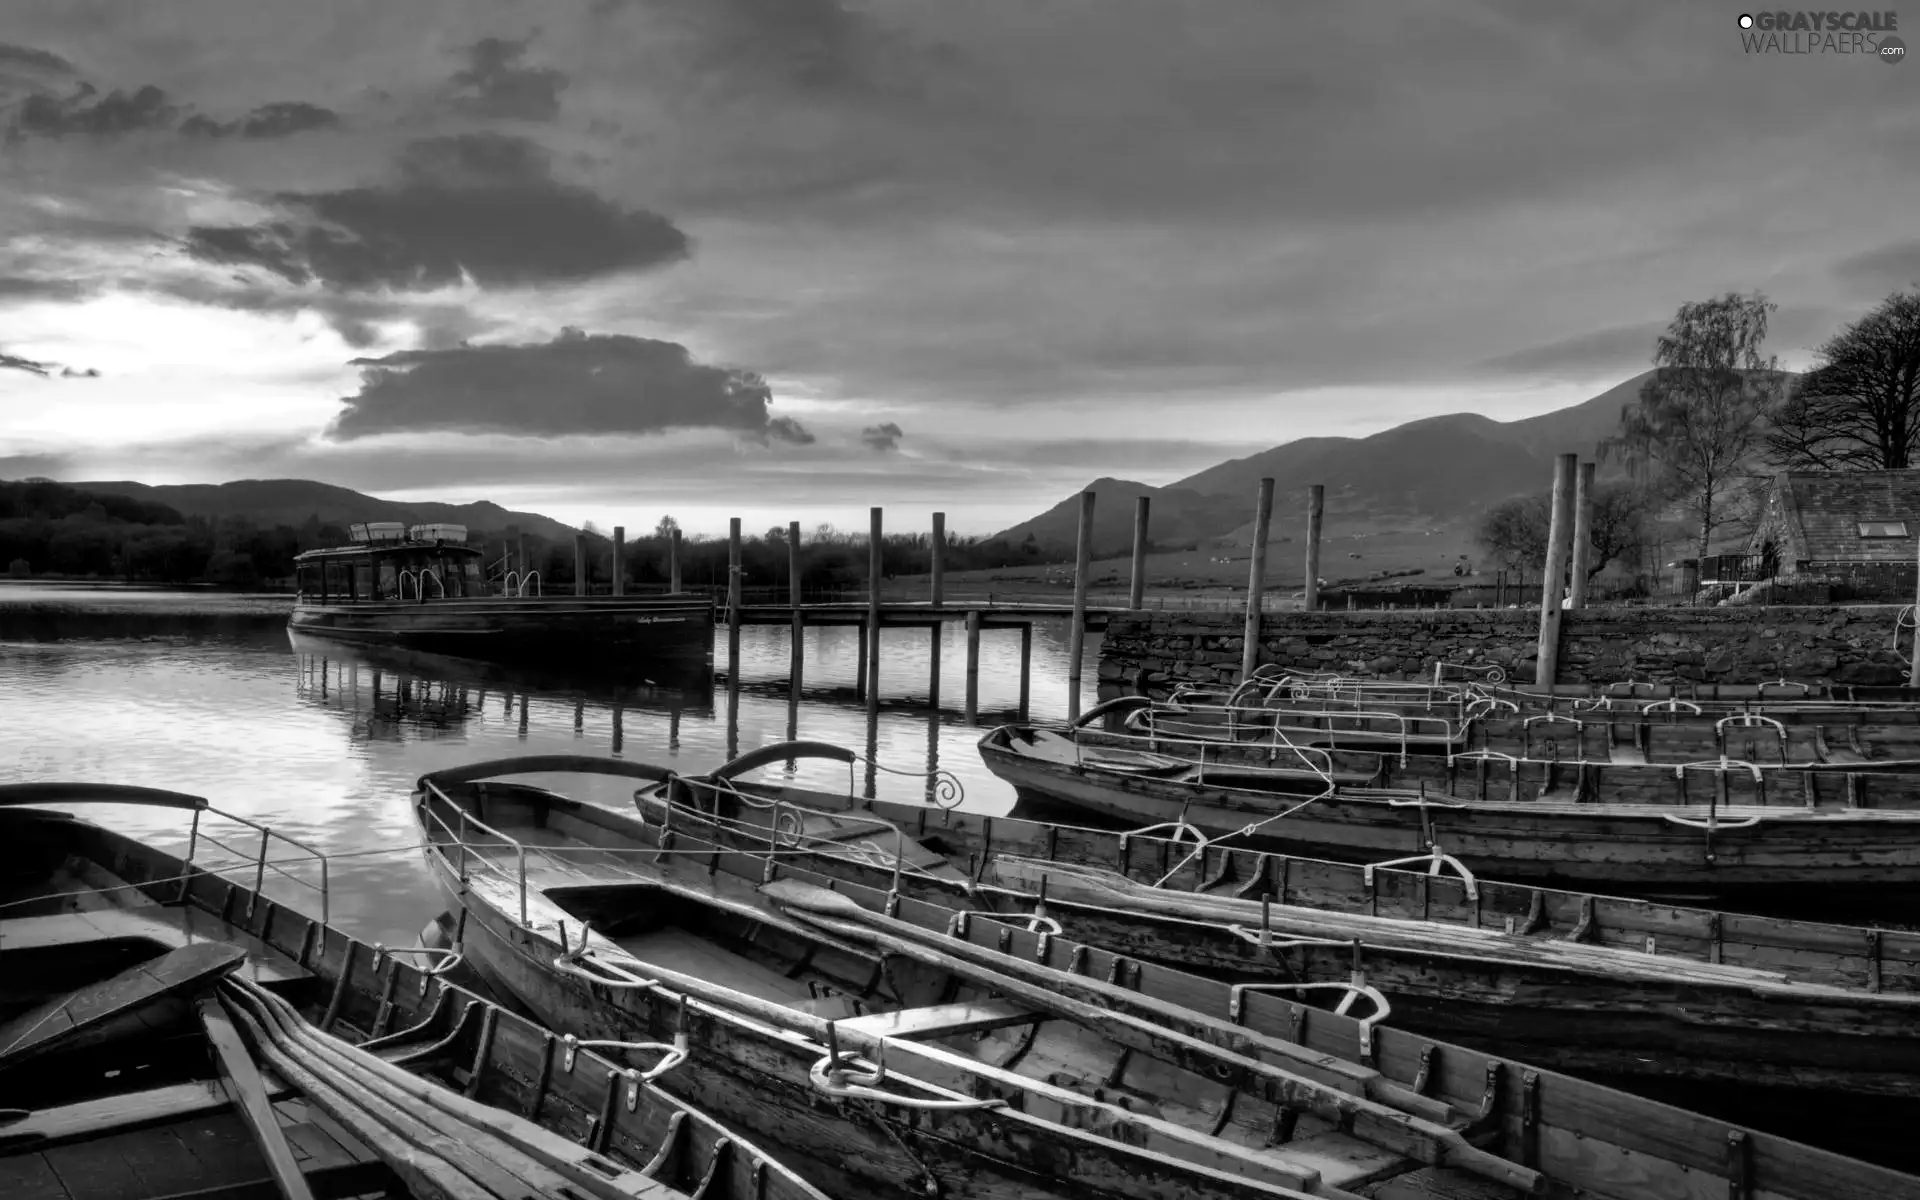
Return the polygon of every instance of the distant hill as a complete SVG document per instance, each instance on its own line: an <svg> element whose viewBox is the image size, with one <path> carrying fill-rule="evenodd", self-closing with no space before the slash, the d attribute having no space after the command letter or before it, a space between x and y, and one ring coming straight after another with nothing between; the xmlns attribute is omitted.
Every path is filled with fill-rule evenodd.
<svg viewBox="0 0 1920 1200"><path fill-rule="evenodd" d="M345 488L309 480L240 480L221 484L151 485L130 481L76 482L67 486L98 493L122 495L172 508L186 516L220 517L243 516L264 527L282 524L298 527L314 516L324 524L343 525L367 521L438 522L462 524L476 531L499 532L514 524L527 534L558 540L570 539L574 528L539 514L511 511L491 502L452 504L433 502L396 502L373 497Z"/></svg>
<svg viewBox="0 0 1920 1200"><path fill-rule="evenodd" d="M1260 478L1277 480L1272 537L1298 537L1304 524L1305 488L1312 483L1325 484L1327 528L1340 532L1460 528L1499 501L1550 487L1554 455L1571 452L1593 459L1600 441L1618 431L1621 409L1635 400L1650 370L1578 405L1507 423L1469 412L1423 418L1363 438L1317 437L1300 439L1210 467L1161 488L1106 478L1087 485L1096 492L1095 553L1121 553L1130 547L1134 496L1151 495L1150 537L1159 546L1208 541L1244 545L1252 540L1252 513ZM1031 534L1038 545L1056 549L1074 545L1078 515L1077 497L1071 496L1058 505L995 536L1018 544ZM1616 464L1600 467L1602 478L1624 473Z"/></svg>

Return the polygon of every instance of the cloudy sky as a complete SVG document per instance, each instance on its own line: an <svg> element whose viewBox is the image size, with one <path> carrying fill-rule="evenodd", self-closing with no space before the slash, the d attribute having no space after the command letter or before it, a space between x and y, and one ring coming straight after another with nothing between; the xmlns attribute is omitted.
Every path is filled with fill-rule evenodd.
<svg viewBox="0 0 1920 1200"><path fill-rule="evenodd" d="M1645 367L1654 332L1681 301L1760 287L1780 302L1773 347L1793 366L1835 326L1920 275L1920 65L1743 53L1732 4L1654 2L1275 3L1271 0L849 0L473 0L8 0L0 74L0 477L133 478L158 483L295 475L400 497L496 501L569 519L646 526L670 510L693 530L825 519L858 526L873 503L904 529L941 507L959 532L986 532L1047 506L1099 474L1159 482L1305 434L1361 434L1441 411L1520 417L1584 399Z"/></svg>

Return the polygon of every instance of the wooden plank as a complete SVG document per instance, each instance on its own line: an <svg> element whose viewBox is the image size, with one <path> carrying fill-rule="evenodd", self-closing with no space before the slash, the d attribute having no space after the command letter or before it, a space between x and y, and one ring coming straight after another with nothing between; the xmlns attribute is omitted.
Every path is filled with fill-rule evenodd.
<svg viewBox="0 0 1920 1200"><path fill-rule="evenodd" d="M224 1087L216 1081L205 1081L166 1086L32 1111L22 1119L0 1127L0 1152L31 1143L39 1150L63 1142L121 1132L226 1109L232 1103ZM283 1082L269 1076L267 1083L269 1095L277 1099L293 1094Z"/></svg>
<svg viewBox="0 0 1920 1200"><path fill-rule="evenodd" d="M1011 1025L1029 1024L1041 1019L1041 1015L1023 1007L1002 1001L977 1001L923 1007L875 1014L842 1021L839 1028L851 1028L873 1036L908 1038L937 1038L991 1030Z"/></svg>
<svg viewBox="0 0 1920 1200"><path fill-rule="evenodd" d="M276 1116L263 1079L250 1054L218 1000L204 995L196 1004L200 1021L212 1047L229 1091L234 1095L241 1117L252 1134L282 1195L288 1200L312 1200L312 1196Z"/></svg>
<svg viewBox="0 0 1920 1200"><path fill-rule="evenodd" d="M222 943L200 943L170 952L105 980L49 1000L0 1027L0 1065L11 1067L54 1050L99 1043L142 1027L160 1005L198 991L237 968L246 959L244 950Z"/></svg>
<svg viewBox="0 0 1920 1200"><path fill-rule="evenodd" d="M12 1200L71 1200L70 1194L51 1165L42 1154L35 1153L0 1158L0 1195Z"/></svg>

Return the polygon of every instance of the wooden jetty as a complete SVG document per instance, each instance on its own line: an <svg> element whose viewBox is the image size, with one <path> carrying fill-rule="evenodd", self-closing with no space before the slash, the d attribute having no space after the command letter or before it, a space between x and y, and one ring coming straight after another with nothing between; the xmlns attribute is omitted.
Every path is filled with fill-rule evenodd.
<svg viewBox="0 0 1920 1200"><path fill-rule="evenodd" d="M760 768L811 758L850 762L850 752L821 742L768 746L701 776L682 776L635 794L639 812L677 852L697 859L703 847L752 856L962 909L1046 917L1068 935L1114 951L1254 983L1334 985L1359 979L1387 996L1392 1024L1564 1071L1684 1084L1705 1101L1727 1087L1781 1089L1780 1112L1818 1100L1865 1116L1894 1103L1920 1116L1920 935L1805 923L1497 884L1454 872L1432 875L1262 854L1204 843L926 809L750 778Z"/></svg>
<svg viewBox="0 0 1920 1200"><path fill-rule="evenodd" d="M1743 1197L1920 1196L1920 1179L1380 1023L1369 985L1340 984L1349 1001L1332 1011L1300 1002L1284 988L1212 981L1071 939L1051 918L999 917L822 875L775 853L733 854L627 815L500 777L571 770L646 777L633 763L541 757L485 763L423 777L416 799L442 883L469 907L468 951L534 1008L562 1009L583 1027L625 1036L655 1027L648 1010L662 998L693 994L833 1046L814 1071L897 1105L910 1090L970 1103L965 1122L940 1116L947 1143L986 1125L1102 1111L1100 1152L1144 1157L1159 1181L1131 1173L1089 1178L1090 1152L1055 1157L1051 1177L1064 1189L1196 1187L1169 1172L1197 1170L1209 1195L1219 1179L1285 1194L1401 1200L1439 1196L1479 1200L1531 1195L1619 1198L1694 1194L1702 1185ZM948 1195L1007 1194L979 1160L969 1173L939 1178ZM780 1134L826 1150L817 1133L796 1123ZM1033 1143L1006 1135L992 1143L1001 1156ZM841 1156L848 1170L875 1170L874 1160ZM491 929L489 956L479 959L479 928ZM931 1173L945 1164L923 1138ZM448 836L465 813L467 837ZM469 863L464 889L454 864Z"/></svg>
<svg viewBox="0 0 1920 1200"><path fill-rule="evenodd" d="M825 1200L741 1135L659 1090L649 1078L684 1059L684 1045L660 1045L649 1073L614 1063L597 1048L550 1032L448 981L459 951L373 947L265 896L260 888L271 854L306 848L182 793L107 785L43 783L0 786L0 834L8 847L0 890L0 1195L30 1200L157 1200L161 1197L343 1196L540 1197L546 1200ZM187 861L68 814L20 805L88 803L160 805L193 814ZM237 822L250 848L236 857L215 839ZM244 871L252 886L208 869L210 845L220 847L219 869Z"/></svg>

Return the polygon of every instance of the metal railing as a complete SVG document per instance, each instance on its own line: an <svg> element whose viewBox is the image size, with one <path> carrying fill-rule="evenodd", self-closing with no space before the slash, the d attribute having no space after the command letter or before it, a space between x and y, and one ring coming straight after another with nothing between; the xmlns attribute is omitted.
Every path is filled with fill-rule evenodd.
<svg viewBox="0 0 1920 1200"><path fill-rule="evenodd" d="M330 917L330 899L328 861L323 853L306 844L247 818L208 806L194 810L183 874L190 876L201 841L207 842L235 856L242 865L250 860L254 871L254 881L248 904L248 917L252 915L264 885L266 872L269 868L294 883L317 891L320 897L322 926L328 925ZM318 861L321 880L317 885L290 873L267 857L270 846L276 839ZM202 814L223 818L258 832L260 836L257 852L246 851L220 840L203 829ZM216 874L236 868L203 866L202 869ZM183 898L191 879L183 879L182 892Z"/></svg>
<svg viewBox="0 0 1920 1200"><path fill-rule="evenodd" d="M406 586L409 579L413 580L415 588L415 600L424 599L424 582L430 579L435 583L437 598L445 598L445 589L437 573L428 568L422 568L417 571L406 569L401 570L398 575L398 598L403 601L407 599Z"/></svg>
<svg viewBox="0 0 1920 1200"><path fill-rule="evenodd" d="M441 828L458 846L457 875L464 885L468 877L469 857L466 831L471 827L497 839L514 850L516 859L516 871L510 874L486 855L472 855L472 860L493 871L509 882L517 884L520 923L524 928L528 923L526 848L521 842L488 825L468 812L466 806L455 801L431 780L422 779L422 786L441 802L458 814L458 830L450 826L431 804L424 805L426 816Z"/></svg>

